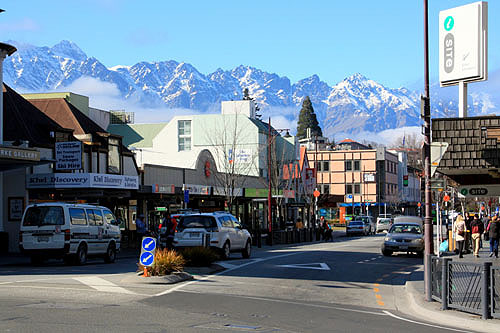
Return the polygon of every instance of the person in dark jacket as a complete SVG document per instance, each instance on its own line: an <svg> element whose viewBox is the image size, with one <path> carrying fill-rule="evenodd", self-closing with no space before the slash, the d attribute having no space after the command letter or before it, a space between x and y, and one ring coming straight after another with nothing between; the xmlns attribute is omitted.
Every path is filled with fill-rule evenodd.
<svg viewBox="0 0 500 333"><path fill-rule="evenodd" d="M488 226L488 230L490 241L490 252L489 256L492 257L494 254L497 259L498 257L498 250L500 234L500 227L499 223L498 216L494 216Z"/></svg>
<svg viewBox="0 0 500 333"><path fill-rule="evenodd" d="M471 234L473 245L473 252L475 257L479 257L478 252L479 252L481 236L484 231L484 225L482 221L479 218L478 214L477 213L471 223Z"/></svg>

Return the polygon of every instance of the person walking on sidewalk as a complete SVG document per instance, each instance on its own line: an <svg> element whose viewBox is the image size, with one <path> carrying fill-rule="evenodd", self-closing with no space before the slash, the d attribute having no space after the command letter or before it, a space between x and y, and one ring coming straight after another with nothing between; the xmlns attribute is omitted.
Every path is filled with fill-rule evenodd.
<svg viewBox="0 0 500 333"><path fill-rule="evenodd" d="M463 251L465 238L466 226L464 218L461 214L459 214L456 219L454 227L454 230L455 238L458 244L459 256L459 258L463 258Z"/></svg>
<svg viewBox="0 0 500 333"><path fill-rule="evenodd" d="M479 218L478 214L476 214L471 224L471 231L473 246L473 252L475 257L478 258L480 254L478 254L480 246L481 236L484 231L484 225L483 223Z"/></svg>
<svg viewBox="0 0 500 333"><path fill-rule="evenodd" d="M498 250L500 234L500 227L498 217L496 214L492 219L488 226L487 230L489 234L490 242L490 253L489 255L491 258L494 254L497 259L498 257Z"/></svg>

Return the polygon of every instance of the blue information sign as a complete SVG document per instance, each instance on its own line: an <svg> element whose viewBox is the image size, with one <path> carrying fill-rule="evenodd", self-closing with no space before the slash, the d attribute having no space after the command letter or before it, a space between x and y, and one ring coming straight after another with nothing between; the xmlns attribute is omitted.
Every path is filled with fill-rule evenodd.
<svg viewBox="0 0 500 333"><path fill-rule="evenodd" d="M347 197L348 199L352 199L353 197L353 195L352 194L348 194Z"/></svg>
<svg viewBox="0 0 500 333"><path fill-rule="evenodd" d="M150 266L153 264L154 258L154 254L151 252L146 251L142 253L141 254L140 259L140 263L144 266Z"/></svg>
<svg viewBox="0 0 500 333"><path fill-rule="evenodd" d="M155 250L156 246L156 240L152 237L144 237L142 241L142 248L144 251L148 251L151 252Z"/></svg>
<svg viewBox="0 0 500 333"><path fill-rule="evenodd" d="M189 203L189 190L184 190L184 201L185 203Z"/></svg>

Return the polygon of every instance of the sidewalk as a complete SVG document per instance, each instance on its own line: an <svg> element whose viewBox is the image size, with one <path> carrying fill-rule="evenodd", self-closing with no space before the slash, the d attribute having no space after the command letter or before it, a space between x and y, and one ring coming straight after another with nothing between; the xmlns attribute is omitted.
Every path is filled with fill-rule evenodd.
<svg viewBox="0 0 500 333"><path fill-rule="evenodd" d="M436 301L428 302L425 300L424 271L416 271L411 274L405 286L409 303L410 310L409 314L436 324L450 326L465 330L471 330L481 332L500 332L500 319L493 319L483 320L480 315L477 315L452 309L448 310L441 310L441 303ZM446 254L445 257L454 259L452 261L464 261L478 263L490 261L496 264L500 264L500 259L492 258L488 257L489 251L489 242L483 242L483 248L479 253L480 258L475 258L472 253L465 255L461 259L452 252ZM405 313L405 308L400 310Z"/></svg>

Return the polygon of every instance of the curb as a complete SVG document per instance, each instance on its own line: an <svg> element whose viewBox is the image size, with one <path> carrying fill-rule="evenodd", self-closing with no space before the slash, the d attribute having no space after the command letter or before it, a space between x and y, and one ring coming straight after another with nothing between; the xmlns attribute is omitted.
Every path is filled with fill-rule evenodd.
<svg viewBox="0 0 500 333"><path fill-rule="evenodd" d="M419 291L417 285L424 282L422 281L413 281L407 280L405 286L405 288L410 309L413 316L424 319L432 323L448 326L452 325L458 329L489 333L500 331L500 322L495 319L482 320L480 316L465 312L461 312L453 310L442 310L440 302L428 302L424 299L424 295Z"/></svg>
<svg viewBox="0 0 500 333"><path fill-rule="evenodd" d="M174 273L164 276L153 276L145 278L141 275L136 275L127 277L122 280L124 282L139 284L172 284L195 279L191 274L184 272L172 272Z"/></svg>

